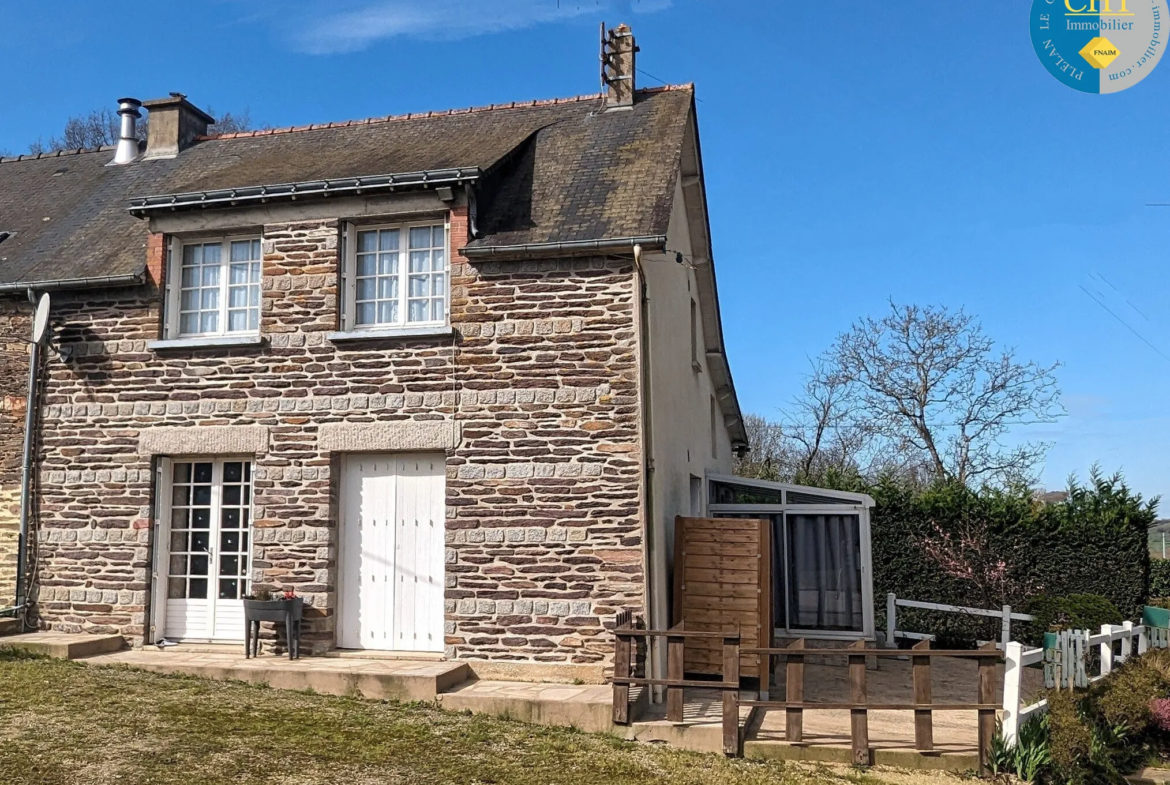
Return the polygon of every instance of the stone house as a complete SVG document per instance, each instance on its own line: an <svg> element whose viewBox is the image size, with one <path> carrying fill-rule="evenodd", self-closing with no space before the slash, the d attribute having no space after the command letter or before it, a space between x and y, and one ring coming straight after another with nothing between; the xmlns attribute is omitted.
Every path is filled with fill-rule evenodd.
<svg viewBox="0 0 1170 785"><path fill-rule="evenodd" d="M603 94L223 135L207 134L212 118L179 94L143 103L122 99L123 140L115 147L0 159L0 331L5 336L0 417L0 533L12 539L18 520L29 347L30 295L51 294L50 345L36 360L35 443L30 457L27 618L45 630L120 633L134 646L165 639L218 642L243 640L242 598L253 591L293 589L308 602L305 650L344 648L404 651L597 678L613 645L604 630L623 607L668 624L673 519L705 512L705 477L725 473L746 440L722 338L692 86L635 90L631 55L619 41L608 88ZM142 106L151 113L147 140L133 139ZM11 580L13 545L0 545Z"/></svg>

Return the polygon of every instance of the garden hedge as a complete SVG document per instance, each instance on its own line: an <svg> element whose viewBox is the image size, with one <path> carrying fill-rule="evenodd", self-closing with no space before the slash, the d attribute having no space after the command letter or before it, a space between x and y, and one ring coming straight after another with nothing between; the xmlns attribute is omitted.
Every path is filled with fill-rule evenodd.
<svg viewBox="0 0 1170 785"><path fill-rule="evenodd" d="M879 630L884 626L886 593L893 592L900 598L981 607L999 607L989 602L1005 602L1024 612L1040 596L1058 597L1073 594L1096 594L1111 601L1126 618L1139 620L1142 606L1149 595L1150 562L1146 531L1155 518L1155 501L1147 502L1129 490L1119 476L1105 478L1094 472L1087 487L1072 483L1066 501L1051 503L1039 502L1029 490L972 489L958 484L936 484L922 490L893 482L880 482L866 490L876 499L871 518L875 598ZM972 582L949 573L927 555L923 544L940 531L964 530L985 531L989 551L1003 559L1015 580L1007 583L1031 584L1026 590L1005 589L1001 597L980 596ZM965 644L977 638L998 639L999 619L980 620L953 614L899 608L899 629L940 634L940 643ZM1019 640L1036 640L1042 630L1020 629L1013 623L1013 637Z"/></svg>
<svg viewBox="0 0 1170 785"><path fill-rule="evenodd" d="M1153 598L1165 598L1170 597L1170 560L1160 559L1152 559L1150 569L1149 596Z"/></svg>

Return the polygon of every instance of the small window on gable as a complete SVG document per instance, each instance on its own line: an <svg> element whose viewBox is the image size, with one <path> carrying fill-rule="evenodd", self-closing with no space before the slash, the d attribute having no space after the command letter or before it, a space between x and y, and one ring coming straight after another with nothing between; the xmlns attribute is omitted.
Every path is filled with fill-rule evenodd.
<svg viewBox="0 0 1170 785"><path fill-rule="evenodd" d="M184 338L255 334L259 332L262 257L260 237L236 237L192 240L171 239L168 269L170 291L167 306L167 337Z"/></svg>
<svg viewBox="0 0 1170 785"><path fill-rule="evenodd" d="M362 330L389 327L410 327L445 326L448 319L448 232L445 223L429 222L374 227L350 226L346 234L344 269L345 289L342 330Z"/></svg>

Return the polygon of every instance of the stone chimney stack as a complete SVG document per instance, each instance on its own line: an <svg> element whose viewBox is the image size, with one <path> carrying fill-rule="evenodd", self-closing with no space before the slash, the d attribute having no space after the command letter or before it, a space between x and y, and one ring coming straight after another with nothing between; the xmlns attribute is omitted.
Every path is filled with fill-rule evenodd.
<svg viewBox="0 0 1170 785"><path fill-rule="evenodd" d="M172 93L167 98L144 101L143 106L149 110L149 123L147 135L147 147L143 159L173 158L181 151L191 146L197 136L206 134L209 126L215 123L214 118L190 103L182 93Z"/></svg>
<svg viewBox="0 0 1170 785"><path fill-rule="evenodd" d="M633 106L635 98L636 53L639 51L630 27L624 23L615 28L607 31L602 24L602 79L605 91L605 109L627 109Z"/></svg>

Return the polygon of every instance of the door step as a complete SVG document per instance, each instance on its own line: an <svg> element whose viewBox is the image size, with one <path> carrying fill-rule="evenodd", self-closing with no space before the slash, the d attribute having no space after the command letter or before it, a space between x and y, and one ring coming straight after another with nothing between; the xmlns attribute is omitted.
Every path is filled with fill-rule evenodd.
<svg viewBox="0 0 1170 785"><path fill-rule="evenodd" d="M7 636L1 645L4 647L55 658L73 660L116 652L125 647L125 640L119 635L72 634L49 632L31 632Z"/></svg>
<svg viewBox="0 0 1170 785"><path fill-rule="evenodd" d="M441 662L446 661L445 655L435 652L406 652L371 650L333 649L326 652L319 656L330 658L364 660L403 660L427 662Z"/></svg>
<svg viewBox="0 0 1170 785"><path fill-rule="evenodd" d="M274 689L307 690L333 695L352 695L378 700L433 701L437 695L472 678L467 663L403 661L379 661L316 657L289 660L282 656L267 655L246 660L242 649L230 654L170 650L161 652L152 646L142 649L95 657L88 662L98 665L122 664L157 673L178 673L210 679L243 681L266 684Z"/></svg>

